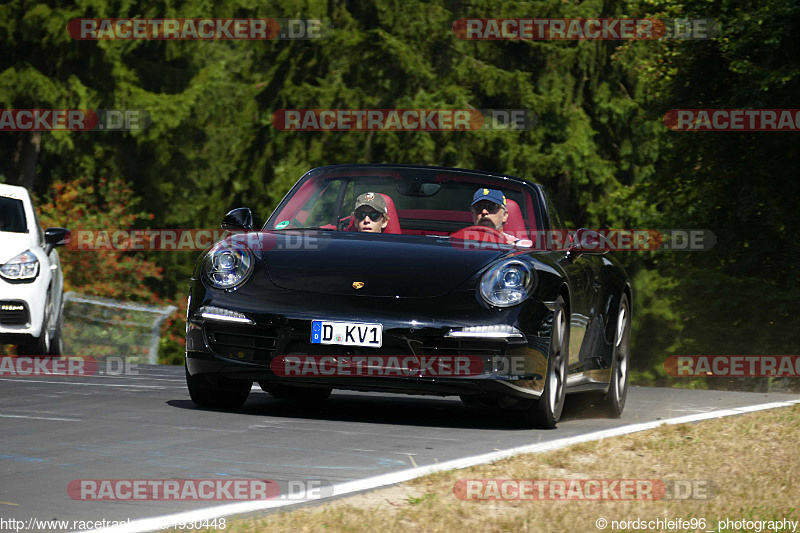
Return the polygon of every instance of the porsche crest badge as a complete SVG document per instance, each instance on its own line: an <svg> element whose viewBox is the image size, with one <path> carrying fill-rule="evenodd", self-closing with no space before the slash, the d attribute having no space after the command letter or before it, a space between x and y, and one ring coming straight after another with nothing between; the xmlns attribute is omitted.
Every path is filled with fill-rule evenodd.
<svg viewBox="0 0 800 533"><path fill-rule="evenodd" d="M352 283L352 287L357 290L360 289L364 286L364 282L356 281L355 281Z"/></svg>

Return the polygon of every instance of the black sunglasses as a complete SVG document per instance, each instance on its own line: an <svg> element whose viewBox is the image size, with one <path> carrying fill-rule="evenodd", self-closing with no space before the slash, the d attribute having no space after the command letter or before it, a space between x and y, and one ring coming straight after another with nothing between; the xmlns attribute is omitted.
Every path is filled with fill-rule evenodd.
<svg viewBox="0 0 800 533"><path fill-rule="evenodd" d="M496 214L503 206L493 202L487 201L473 205L472 208L477 214L485 209L491 214Z"/></svg>
<svg viewBox="0 0 800 533"><path fill-rule="evenodd" d="M360 222L364 220L368 216L373 222L377 222L379 220L383 217L383 213L377 212L379 211L359 211L354 214L355 219Z"/></svg>

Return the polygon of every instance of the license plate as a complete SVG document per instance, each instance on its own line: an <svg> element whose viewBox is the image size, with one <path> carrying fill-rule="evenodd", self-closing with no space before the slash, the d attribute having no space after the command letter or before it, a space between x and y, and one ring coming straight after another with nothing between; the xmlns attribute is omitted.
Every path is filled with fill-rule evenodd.
<svg viewBox="0 0 800 533"><path fill-rule="evenodd" d="M382 345L382 324L377 324L346 322L340 322L318 321L312 321L311 338L311 342L317 344L330 344L352 346L362 346L380 348Z"/></svg>

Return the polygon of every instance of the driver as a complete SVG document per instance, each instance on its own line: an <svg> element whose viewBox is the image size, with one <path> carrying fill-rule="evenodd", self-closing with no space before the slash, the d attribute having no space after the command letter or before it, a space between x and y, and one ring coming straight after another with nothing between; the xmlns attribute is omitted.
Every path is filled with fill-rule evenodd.
<svg viewBox="0 0 800 533"><path fill-rule="evenodd" d="M361 195L356 199L355 206L353 211L354 223L355 228L360 232L366 232L381 233L388 224L389 220L387 205L382 195L377 193L368 192Z"/></svg>
<svg viewBox="0 0 800 533"><path fill-rule="evenodd" d="M502 191L493 189L483 188L479 188L475 193L472 200L471 209L474 225L490 227L502 233L505 237L508 244L513 244L520 240L512 235L503 232L503 227L509 216L506 206L506 199Z"/></svg>

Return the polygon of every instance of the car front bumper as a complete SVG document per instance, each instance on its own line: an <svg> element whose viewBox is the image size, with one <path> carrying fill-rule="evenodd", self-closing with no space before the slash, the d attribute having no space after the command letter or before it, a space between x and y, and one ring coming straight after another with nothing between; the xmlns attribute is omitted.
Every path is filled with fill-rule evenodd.
<svg viewBox="0 0 800 533"><path fill-rule="evenodd" d="M47 302L47 290L50 282L40 273L32 282L10 282L0 277L0 337L4 342L15 343L27 342L40 336Z"/></svg>
<svg viewBox="0 0 800 533"><path fill-rule="evenodd" d="M384 301L376 304L368 317L348 309L335 298L320 298L314 309L327 308L311 315L288 308L281 309L280 298L272 298L270 312L232 305L225 301L203 299L204 303L243 313L254 323L242 324L200 317L191 305L187 324L186 361L189 374L264 382L278 382L317 387L439 395L474 395L496 397L538 398L541 394L547 366L552 312L544 304L532 301L517 309L493 310L481 309L453 314L447 311L450 304L464 310L469 303L475 308L474 293L466 293L462 302L426 302L424 306L410 302ZM404 375L400 377L385 375L307 375L289 377L275 372L274 359L280 355L343 358L374 356L388 357L468 357L474 363L479 361L479 371L464 375ZM311 344L311 323L314 319L379 322L383 325L383 344L381 348ZM510 338L448 337L450 331L470 326L508 324L520 330L523 336ZM436 316L412 310L408 306L439 310ZM409 315L412 319L396 319Z"/></svg>

